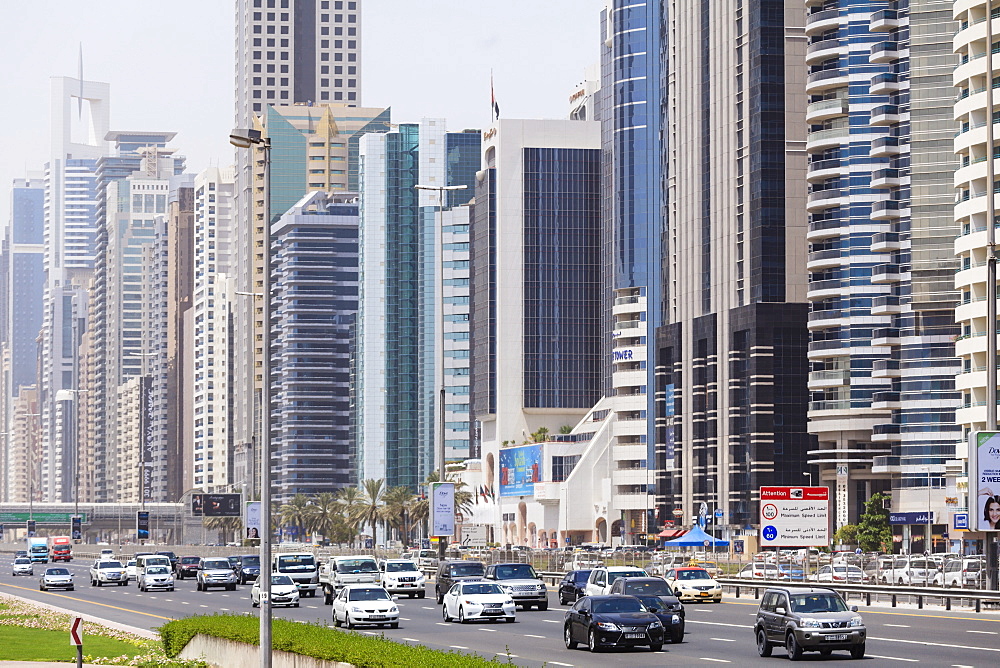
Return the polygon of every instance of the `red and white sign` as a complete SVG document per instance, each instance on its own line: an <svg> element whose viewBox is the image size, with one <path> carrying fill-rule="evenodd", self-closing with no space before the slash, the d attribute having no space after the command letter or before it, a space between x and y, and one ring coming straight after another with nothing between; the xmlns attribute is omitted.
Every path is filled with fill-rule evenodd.
<svg viewBox="0 0 1000 668"><path fill-rule="evenodd" d="M72 623L70 631L70 645L77 646L83 646L82 635L82 623L83 619L79 617L75 617Z"/></svg>
<svg viewBox="0 0 1000 668"><path fill-rule="evenodd" d="M760 487L760 525L762 546L795 547L829 546L829 488L825 487Z"/></svg>

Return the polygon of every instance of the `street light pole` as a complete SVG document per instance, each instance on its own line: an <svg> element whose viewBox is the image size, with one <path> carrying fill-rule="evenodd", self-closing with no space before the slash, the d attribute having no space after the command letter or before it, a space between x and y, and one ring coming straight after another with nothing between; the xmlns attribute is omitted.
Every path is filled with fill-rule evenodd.
<svg viewBox="0 0 1000 668"><path fill-rule="evenodd" d="M73 412L74 434L73 461L72 471L74 488L74 517L79 517L79 487L80 465L80 449L79 426L80 413L79 408L79 394L87 393L89 390L81 389L67 389L57 391L57 401L59 392L65 392L72 393L74 396L73 404L74 408ZM73 536L73 521L71 517L70 535L72 539Z"/></svg>
<svg viewBox="0 0 1000 668"><path fill-rule="evenodd" d="M444 326L443 279L444 274L443 257L443 235L445 202L444 198L446 192L468 189L466 184L447 186L441 186L417 184L413 187L418 190L433 191L438 192L438 202L439 222L436 234L437 238L437 285L435 289L435 297L438 305L439 313L437 318L435 343L438 353L436 361L438 369L437 377L439 392L438 434L436 440L436 465L439 475L439 482L445 482L446 476L445 438L444 434L445 420L445 404L444 359L443 355L444 343L443 330ZM439 559L444 559L446 544L439 536L438 547Z"/></svg>
<svg viewBox="0 0 1000 668"><path fill-rule="evenodd" d="M270 596L271 588L271 533L270 420L270 354L271 342L270 309L271 230L270 209L270 185L271 141L256 129L234 129L230 135L230 143L240 149L261 148L263 153L263 179L264 265L262 275L263 319L263 345L261 430L263 434L260 446L260 493L262 529L260 533L260 572L258 580L260 584L260 615L259 632L261 668L270 668L272 647L272 612Z"/></svg>

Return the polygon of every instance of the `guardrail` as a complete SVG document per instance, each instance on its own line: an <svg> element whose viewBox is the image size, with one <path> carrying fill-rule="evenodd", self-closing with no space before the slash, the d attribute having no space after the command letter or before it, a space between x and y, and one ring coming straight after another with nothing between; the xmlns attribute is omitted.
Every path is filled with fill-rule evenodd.
<svg viewBox="0 0 1000 668"><path fill-rule="evenodd" d="M734 590L736 598L740 598L742 591L751 590L753 598L759 598L761 590L773 587L819 586L837 591L845 600L849 600L852 594L865 601L865 605L871 606L873 595L877 601L884 596L888 597L892 607L897 607L900 597L905 597L909 600L915 598L918 609L923 609L925 602L938 599L942 600L945 610L952 610L952 600L969 600L977 613L985 606L989 608L1000 608L1000 592L988 590L925 588L908 586L902 587L895 586L833 583L824 582L727 578L717 578L718 582L726 589Z"/></svg>

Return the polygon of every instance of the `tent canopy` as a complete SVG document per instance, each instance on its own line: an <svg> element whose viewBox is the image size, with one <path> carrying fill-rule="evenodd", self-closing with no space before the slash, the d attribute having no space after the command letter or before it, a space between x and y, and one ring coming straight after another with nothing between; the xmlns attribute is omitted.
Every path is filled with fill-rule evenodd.
<svg viewBox="0 0 1000 668"><path fill-rule="evenodd" d="M707 540L709 546L724 547L728 546L730 542L719 539L707 534L700 526L696 526L684 535L678 538L664 542L663 547L669 547L674 546L678 547L699 546L704 547Z"/></svg>

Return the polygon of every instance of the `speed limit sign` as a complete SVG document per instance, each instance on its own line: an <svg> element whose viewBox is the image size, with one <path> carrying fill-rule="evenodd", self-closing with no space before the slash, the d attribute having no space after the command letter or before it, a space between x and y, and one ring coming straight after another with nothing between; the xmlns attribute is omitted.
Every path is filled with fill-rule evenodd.
<svg viewBox="0 0 1000 668"><path fill-rule="evenodd" d="M775 519L778 515L778 509L776 505L768 503L764 505L761 510L762 517L769 521Z"/></svg>

